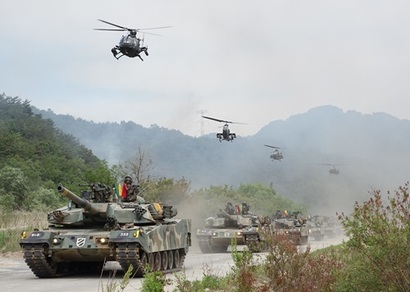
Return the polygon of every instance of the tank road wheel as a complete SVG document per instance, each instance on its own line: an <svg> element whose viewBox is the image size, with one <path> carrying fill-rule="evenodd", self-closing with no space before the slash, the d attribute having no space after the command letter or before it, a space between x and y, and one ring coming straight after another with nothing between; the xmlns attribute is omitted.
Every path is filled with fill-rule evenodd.
<svg viewBox="0 0 410 292"><path fill-rule="evenodd" d="M174 255L172 250L170 250L166 253L168 253L168 265L169 269L173 269L174 267Z"/></svg>
<svg viewBox="0 0 410 292"><path fill-rule="evenodd" d="M168 255L167 251L163 251L162 253L161 251L161 270L166 271L168 266Z"/></svg>
<svg viewBox="0 0 410 292"><path fill-rule="evenodd" d="M174 257L174 267L178 269L181 268L180 255L179 250L175 250L173 251Z"/></svg>
<svg viewBox="0 0 410 292"><path fill-rule="evenodd" d="M157 272L155 271L160 271L161 269L161 256L160 252L157 252L153 254L153 260L154 260L153 264L152 271Z"/></svg>
<svg viewBox="0 0 410 292"><path fill-rule="evenodd" d="M143 277L146 271L146 267L148 262L148 257L146 253L142 251L141 252L139 256L140 266L135 272L135 275L138 277Z"/></svg>
<svg viewBox="0 0 410 292"><path fill-rule="evenodd" d="M152 253L151 252L148 256L148 260L149 272L152 272L154 269L154 254Z"/></svg>

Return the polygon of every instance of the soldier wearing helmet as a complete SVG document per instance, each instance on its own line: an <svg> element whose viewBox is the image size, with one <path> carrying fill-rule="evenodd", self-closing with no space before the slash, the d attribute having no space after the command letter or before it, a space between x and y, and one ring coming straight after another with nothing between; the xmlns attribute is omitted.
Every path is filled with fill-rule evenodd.
<svg viewBox="0 0 410 292"><path fill-rule="evenodd" d="M139 193L139 185L137 185L133 184L133 180L130 176L126 176L124 179L123 190L123 197L122 201L127 202L132 202L145 203L145 202L144 198L138 195Z"/></svg>

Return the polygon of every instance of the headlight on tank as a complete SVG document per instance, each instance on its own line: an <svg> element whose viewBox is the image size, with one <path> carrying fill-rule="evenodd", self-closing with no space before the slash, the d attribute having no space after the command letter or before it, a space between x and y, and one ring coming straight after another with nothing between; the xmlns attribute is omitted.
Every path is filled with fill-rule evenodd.
<svg viewBox="0 0 410 292"><path fill-rule="evenodd" d="M218 235L217 232L212 232L212 236L217 236Z"/></svg>
<svg viewBox="0 0 410 292"><path fill-rule="evenodd" d="M236 234L238 236L242 236L242 232L241 231L237 231Z"/></svg>
<svg viewBox="0 0 410 292"><path fill-rule="evenodd" d="M52 242L55 246L56 245L60 244L62 240L60 239L62 238L56 238L58 237L54 238L53 237Z"/></svg>
<svg viewBox="0 0 410 292"><path fill-rule="evenodd" d="M23 231L21 234L21 239L26 239L27 236L26 231Z"/></svg>
<svg viewBox="0 0 410 292"><path fill-rule="evenodd" d="M107 244L108 242L108 238L102 237L103 238L99 238L98 241L99 243L103 244Z"/></svg>

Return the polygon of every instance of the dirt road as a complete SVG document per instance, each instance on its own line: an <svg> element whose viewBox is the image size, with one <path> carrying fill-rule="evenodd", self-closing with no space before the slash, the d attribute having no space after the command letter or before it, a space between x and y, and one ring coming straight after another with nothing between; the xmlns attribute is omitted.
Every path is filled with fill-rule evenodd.
<svg viewBox="0 0 410 292"><path fill-rule="evenodd" d="M68 276L68 277L48 279L40 279L35 276L24 262L22 254L18 253L10 256L6 256L0 257L0 290L8 292L27 291L39 292L50 291L73 291L77 292L100 291L108 291L107 287L114 282L119 284L122 278L123 273L119 265L115 262L111 262L107 264L101 277L96 274ZM203 254L194 246L189 252L185 261L185 278L191 281L197 279L202 279L204 273L222 276L230 272L233 263L230 252L224 253ZM322 248L342 242L343 238L337 238L332 240L316 241L309 242L313 251ZM129 284L124 291L139 291L142 286L142 279L137 278L131 280ZM167 287L166 291L173 291L175 285L175 275L170 274L165 277L173 281L174 285ZM264 257L263 253L254 255L258 257ZM116 274L113 279L110 275L117 270Z"/></svg>

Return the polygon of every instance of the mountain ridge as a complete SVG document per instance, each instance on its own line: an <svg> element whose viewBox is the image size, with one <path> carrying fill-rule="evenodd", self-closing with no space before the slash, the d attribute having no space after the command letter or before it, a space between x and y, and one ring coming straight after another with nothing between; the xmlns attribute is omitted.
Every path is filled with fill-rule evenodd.
<svg viewBox="0 0 410 292"><path fill-rule="evenodd" d="M152 155L154 166L153 175L179 178L184 177L192 182L193 187L205 187L211 185L233 185L258 182L273 185L281 194L308 204L311 198L323 197L323 207L333 208L335 202L341 203L343 197L351 202L364 197L371 188L392 190L408 180L409 166L405 163L410 157L410 150L406 147L410 134L410 121L399 119L384 113L363 114L350 110L345 112L336 106L327 105L310 109L305 113L294 115L285 120L275 120L262 127L255 135L243 137L239 136L232 142L220 142L212 135L197 137L188 136L176 130L172 130L153 125L149 129L132 122L110 123L94 123L64 115L57 115L50 111L37 110L45 118L50 118L58 128L78 138L80 142L93 151L96 155L112 164L123 162L135 155L138 146L148 151ZM284 160L272 162L269 157L271 152L264 144L279 146L284 156ZM339 176L330 176L326 167L319 164L338 164L340 169Z"/></svg>

